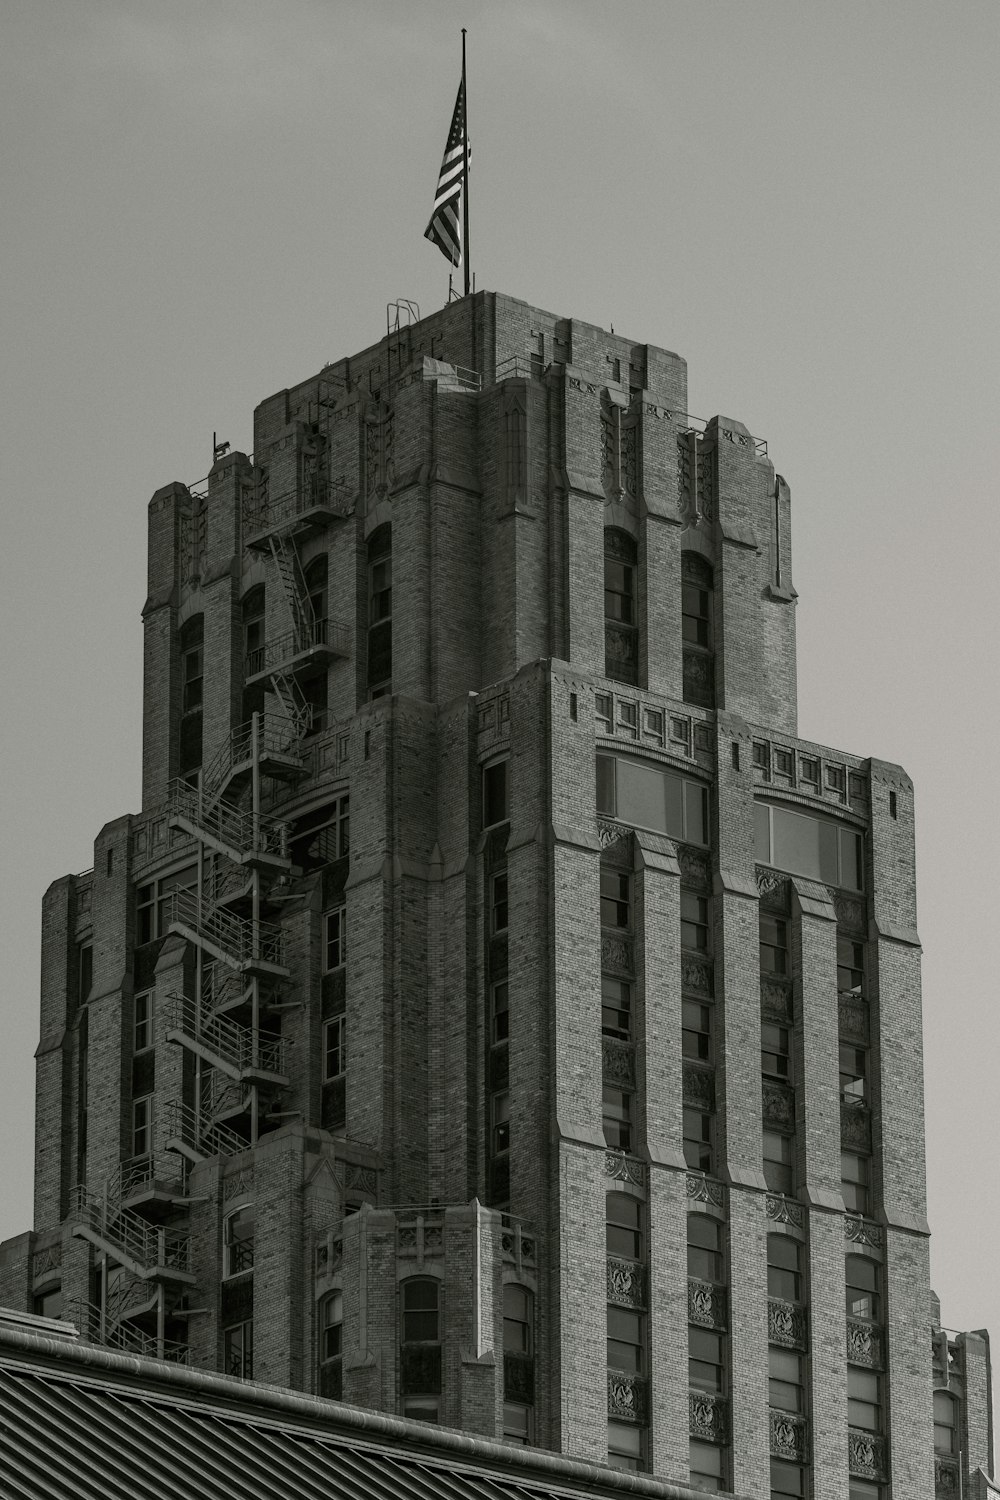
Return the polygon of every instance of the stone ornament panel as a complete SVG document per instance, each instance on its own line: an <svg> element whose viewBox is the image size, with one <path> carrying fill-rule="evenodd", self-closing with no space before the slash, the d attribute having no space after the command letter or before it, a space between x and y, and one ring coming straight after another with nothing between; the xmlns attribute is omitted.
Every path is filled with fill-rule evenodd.
<svg viewBox="0 0 1000 1500"><path fill-rule="evenodd" d="M606 1268L607 1301L614 1304L633 1308L643 1309L647 1306L645 1288L646 1271L643 1265L616 1257L608 1256Z"/></svg>
<svg viewBox="0 0 1000 1500"><path fill-rule="evenodd" d="M725 1210L725 1188L723 1184L702 1174L690 1172L687 1175L687 1195L690 1200L706 1203L720 1210Z"/></svg>
<svg viewBox="0 0 1000 1500"><path fill-rule="evenodd" d="M685 884L705 890L711 890L711 870L708 856L684 844L677 844L677 854L682 880Z"/></svg>
<svg viewBox="0 0 1000 1500"><path fill-rule="evenodd" d="M887 1478L887 1463L886 1440L880 1435L849 1428L848 1435L848 1468L852 1475L878 1482Z"/></svg>
<svg viewBox="0 0 1000 1500"><path fill-rule="evenodd" d="M781 1195L767 1194L765 1198L765 1210L767 1218L776 1222L788 1224L799 1229L804 1229L806 1220L805 1211L802 1205L791 1199Z"/></svg>
<svg viewBox="0 0 1000 1500"><path fill-rule="evenodd" d="M881 1249L883 1245L883 1231L880 1225L871 1220L858 1216L847 1214L844 1221L845 1239L851 1242L869 1246L876 1249Z"/></svg>
<svg viewBox="0 0 1000 1500"><path fill-rule="evenodd" d="M878 1326L861 1320L848 1319L846 1327L846 1356L849 1363L876 1368L883 1368L882 1331Z"/></svg>
<svg viewBox="0 0 1000 1500"><path fill-rule="evenodd" d="M602 969L634 976L635 971L634 954L634 945L631 939L616 935L602 933L601 944L601 963Z"/></svg>
<svg viewBox="0 0 1000 1500"><path fill-rule="evenodd" d="M694 957L681 954L681 977L682 989L686 992L709 999L713 997L714 990L713 979L713 968L711 963Z"/></svg>
<svg viewBox="0 0 1000 1500"><path fill-rule="evenodd" d="M870 1111L864 1105L848 1105L841 1103L841 1139L842 1149L866 1152L871 1152L871 1128Z"/></svg>
<svg viewBox="0 0 1000 1500"><path fill-rule="evenodd" d="M838 1000L838 1021L839 1031L842 1038L864 1042L868 1041L868 1004L862 1000L857 1000L841 995Z"/></svg>
<svg viewBox="0 0 1000 1500"><path fill-rule="evenodd" d="M807 1460L809 1451L807 1424L804 1418L795 1414L771 1408L769 1412L769 1426L770 1452L772 1456L794 1462L803 1462Z"/></svg>
<svg viewBox="0 0 1000 1500"><path fill-rule="evenodd" d="M761 905L768 909L787 914L790 907L790 882L789 877L768 867L755 866L755 874Z"/></svg>
<svg viewBox="0 0 1000 1500"><path fill-rule="evenodd" d="M791 1022L793 1013L791 984L778 980L762 978L760 991L762 1016L780 1023Z"/></svg>
<svg viewBox="0 0 1000 1500"><path fill-rule="evenodd" d="M645 1190L648 1170L643 1162L620 1152L608 1151L605 1155L605 1174L609 1179L630 1183Z"/></svg>
<svg viewBox="0 0 1000 1500"><path fill-rule="evenodd" d="M727 1328L727 1293L725 1287L688 1276L688 1322L723 1331Z"/></svg>
<svg viewBox="0 0 1000 1500"><path fill-rule="evenodd" d="M795 1095L793 1090L781 1084L765 1081L762 1085L762 1115L764 1128L772 1127L779 1130L792 1131L795 1125Z"/></svg>
<svg viewBox="0 0 1000 1500"><path fill-rule="evenodd" d="M645 1424L648 1410L646 1382L643 1378L625 1372L607 1370L607 1409L609 1419Z"/></svg>
<svg viewBox="0 0 1000 1500"><path fill-rule="evenodd" d="M805 1309L799 1305L776 1298L768 1298L768 1342L786 1347L807 1350L807 1317Z"/></svg>
<svg viewBox="0 0 1000 1500"><path fill-rule="evenodd" d="M714 1069L701 1067L695 1064L685 1063L683 1067L683 1101L685 1105L707 1111L715 1108L715 1082Z"/></svg>
<svg viewBox="0 0 1000 1500"><path fill-rule="evenodd" d="M955 1462L935 1456L935 1494L936 1500L957 1500L960 1495L959 1476L959 1467Z"/></svg>
<svg viewBox="0 0 1000 1500"><path fill-rule="evenodd" d="M725 1444L729 1431L729 1403L727 1398L707 1392L690 1391L689 1396L689 1436L702 1440Z"/></svg>
<svg viewBox="0 0 1000 1500"><path fill-rule="evenodd" d="M635 1085L635 1050L633 1044L617 1038L602 1037L602 1062L603 1078L606 1083L632 1089Z"/></svg>

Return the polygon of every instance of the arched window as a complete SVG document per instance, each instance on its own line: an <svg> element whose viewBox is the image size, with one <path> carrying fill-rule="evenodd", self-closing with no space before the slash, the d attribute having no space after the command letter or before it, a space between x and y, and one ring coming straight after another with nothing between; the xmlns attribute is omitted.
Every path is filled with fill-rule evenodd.
<svg viewBox="0 0 1000 1500"><path fill-rule="evenodd" d="M715 705L714 609L714 574L711 565L698 553L686 551L681 554L682 592L683 691L684 701L713 709Z"/></svg>
<svg viewBox="0 0 1000 1500"><path fill-rule="evenodd" d="M937 1454L952 1456L958 1451L956 1399L945 1390L937 1390L933 1392L934 1436L934 1449Z"/></svg>
<svg viewBox="0 0 1000 1500"><path fill-rule="evenodd" d="M401 1314L400 1385L404 1416L431 1422L440 1421L441 1367L439 1282L431 1278L411 1278L401 1285Z"/></svg>
<svg viewBox="0 0 1000 1500"><path fill-rule="evenodd" d="M638 641L636 587L636 545L629 533L617 528L606 528L604 534L605 676L631 685L638 683Z"/></svg>
<svg viewBox="0 0 1000 1500"><path fill-rule="evenodd" d="M226 1278L252 1271L254 1263L255 1209L254 1204L243 1204L226 1215L223 1234L224 1262L223 1274Z"/></svg>
<svg viewBox="0 0 1000 1500"><path fill-rule="evenodd" d="M319 1395L342 1400L342 1358L343 1296L339 1289L326 1295L318 1304Z"/></svg>
<svg viewBox="0 0 1000 1500"><path fill-rule="evenodd" d="M391 693L392 661L392 550L391 527L383 524L369 538L367 549L368 644L367 661L367 683L369 700Z"/></svg>
<svg viewBox="0 0 1000 1500"><path fill-rule="evenodd" d="M186 779L194 779L201 766L203 753L202 712L204 680L204 616L198 615L187 621L180 632L180 679L179 774Z"/></svg>

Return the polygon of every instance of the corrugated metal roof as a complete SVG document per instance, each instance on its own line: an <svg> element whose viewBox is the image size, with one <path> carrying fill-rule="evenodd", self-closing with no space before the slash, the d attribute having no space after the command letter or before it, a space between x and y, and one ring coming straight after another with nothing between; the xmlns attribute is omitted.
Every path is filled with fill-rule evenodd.
<svg viewBox="0 0 1000 1500"><path fill-rule="evenodd" d="M627 1491L685 1498L693 1493L684 1487L458 1436L296 1395L184 1371L90 1349L10 1334L0 1346L0 1495L5 1500L218 1500L564 1500L585 1495L613 1497ZM514 1471L545 1463L578 1473L543 1476L496 1472L509 1466ZM349 1429L363 1424L377 1428L372 1441ZM281 1404L303 1408L285 1416ZM379 1425L388 1435L378 1442Z"/></svg>

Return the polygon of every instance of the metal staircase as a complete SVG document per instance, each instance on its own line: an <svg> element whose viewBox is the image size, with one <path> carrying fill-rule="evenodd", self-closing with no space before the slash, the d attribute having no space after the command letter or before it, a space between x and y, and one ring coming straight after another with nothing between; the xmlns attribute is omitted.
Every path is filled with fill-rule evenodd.
<svg viewBox="0 0 1000 1500"><path fill-rule="evenodd" d="M193 1163L215 1156L232 1156L247 1150L250 1144L244 1137L221 1121L212 1120L179 1100L173 1100L166 1106L166 1147Z"/></svg>
<svg viewBox="0 0 1000 1500"><path fill-rule="evenodd" d="M167 997L167 1039L184 1045L231 1079L242 1081L253 1075L260 1076L279 1086L287 1084L285 1073L285 1044L279 1035L243 1026L219 1014L203 1014L198 1002L189 997L175 994Z"/></svg>
<svg viewBox="0 0 1000 1500"><path fill-rule="evenodd" d="M186 1232L150 1224L137 1213L124 1207L111 1208L105 1199L93 1199L82 1186L75 1189L71 1197L70 1215L73 1235L88 1241L139 1278L194 1282L190 1272L190 1235Z"/></svg>

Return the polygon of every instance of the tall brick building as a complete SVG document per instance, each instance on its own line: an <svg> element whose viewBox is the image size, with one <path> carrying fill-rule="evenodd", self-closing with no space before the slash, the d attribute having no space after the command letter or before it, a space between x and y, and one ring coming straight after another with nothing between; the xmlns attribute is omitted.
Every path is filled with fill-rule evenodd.
<svg viewBox="0 0 1000 1500"><path fill-rule="evenodd" d="M265 400L255 412L254 458L227 452L202 486L166 485L149 503L142 812L110 822L97 837L93 872L56 881L45 897L35 1231L0 1247L0 1299L72 1317L90 1339L720 1491L829 1500L975 1495L992 1460L985 1336L932 1336L924 1178L919 952L915 911L912 783L899 767L799 740L788 487L740 421L687 416L686 363L675 354L480 292Z"/></svg>

